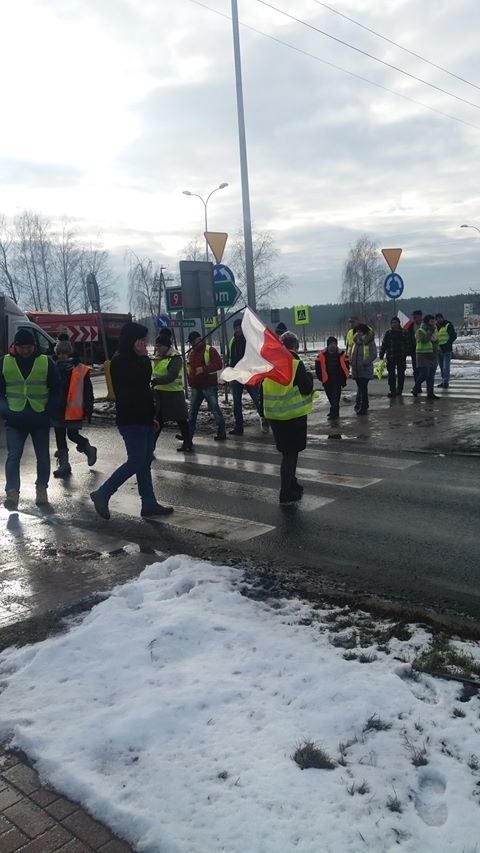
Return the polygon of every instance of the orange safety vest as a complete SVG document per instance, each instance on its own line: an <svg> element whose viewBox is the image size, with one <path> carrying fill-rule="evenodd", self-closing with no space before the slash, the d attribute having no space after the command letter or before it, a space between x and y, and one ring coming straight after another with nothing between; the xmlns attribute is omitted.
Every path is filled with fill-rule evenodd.
<svg viewBox="0 0 480 853"><path fill-rule="evenodd" d="M90 370L85 364L78 364L72 368L69 387L66 404L65 417L65 421L78 421L83 419L84 415L84 383L85 377L89 374Z"/></svg>
<svg viewBox="0 0 480 853"><path fill-rule="evenodd" d="M328 382L328 375L326 367L326 359L325 354L322 350L317 357L320 364L321 370L322 383ZM340 355L340 365L344 373L347 379L349 375L349 368L346 362L346 353L342 352Z"/></svg>

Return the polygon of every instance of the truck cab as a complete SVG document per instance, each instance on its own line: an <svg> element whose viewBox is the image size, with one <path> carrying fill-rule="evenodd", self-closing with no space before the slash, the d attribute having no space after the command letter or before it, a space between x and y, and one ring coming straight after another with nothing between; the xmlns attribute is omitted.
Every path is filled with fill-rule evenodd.
<svg viewBox="0 0 480 853"><path fill-rule="evenodd" d="M22 328L27 328L34 335L37 347L39 352L46 355L52 355L54 350L55 342L49 335L36 324L31 322L25 314L11 298L0 292L0 356L8 353L17 331Z"/></svg>

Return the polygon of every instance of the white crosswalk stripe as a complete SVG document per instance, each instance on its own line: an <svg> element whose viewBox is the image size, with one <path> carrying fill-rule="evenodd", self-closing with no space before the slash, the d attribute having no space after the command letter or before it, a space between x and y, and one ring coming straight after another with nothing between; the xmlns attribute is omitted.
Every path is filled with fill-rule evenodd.
<svg viewBox="0 0 480 853"><path fill-rule="evenodd" d="M269 441L249 441L245 438L234 439L212 448L212 437L199 434L195 436L196 453L184 455L159 444L152 471L155 485L162 500L170 493L176 504L174 514L163 519L154 519L154 523L191 530L219 540L243 542L275 530L280 509L278 504L280 456ZM298 507L302 513L313 513L339 500L340 493L374 486L382 481L382 471L407 469L422 462L412 460L311 447L300 455L300 466L297 470L298 479L310 485ZM138 498L133 494L122 496L118 494L112 498L112 508L138 516ZM204 507L188 506L189 502L198 504L198 494L205 496ZM258 521L260 504L265 508L266 523ZM222 511L225 506L232 509L232 516ZM214 509L221 512L207 510L205 506L213 504ZM362 465L366 471L358 470ZM354 466L354 473L349 469Z"/></svg>
<svg viewBox="0 0 480 853"><path fill-rule="evenodd" d="M454 399L463 399L480 400L480 379L456 379L454 378L450 380L448 389L444 389L435 387L435 393L439 396Z"/></svg>

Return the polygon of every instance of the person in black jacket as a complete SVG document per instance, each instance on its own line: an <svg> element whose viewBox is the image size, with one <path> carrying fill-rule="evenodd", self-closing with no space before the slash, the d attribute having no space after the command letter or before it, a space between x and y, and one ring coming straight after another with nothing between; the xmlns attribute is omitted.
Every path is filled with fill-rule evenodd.
<svg viewBox="0 0 480 853"><path fill-rule="evenodd" d="M339 350L337 338L331 336L326 340L327 347L319 353L315 362L315 369L317 377L322 383L326 394L330 404L330 410L326 417L335 421L339 416L339 409L342 387L346 386L347 380L349 373L349 365L346 354L343 350Z"/></svg>
<svg viewBox="0 0 480 853"><path fill-rule="evenodd" d="M141 499L141 517L167 515L173 512L173 507L161 505L156 499L153 488L151 470L155 438L154 404L151 383L152 368L146 347L147 327L134 322L129 322L122 327L119 338L118 350L111 362L111 377L116 399L116 424L125 444L127 452L127 459L97 490L89 493L97 513L106 519L110 519L109 499L131 476L136 475L138 491Z"/></svg>
<svg viewBox="0 0 480 853"><path fill-rule="evenodd" d="M235 423L234 428L228 432L232 435L243 435L244 428L242 398L245 387L259 413L259 386L246 386L235 380L230 382L233 402L233 410ZM238 318L233 321L233 335L228 344L228 354L227 363L229 367L235 367L240 360L244 357L246 345L246 340L242 331L242 320ZM262 419L262 430L268 431L268 423Z"/></svg>
<svg viewBox="0 0 480 853"><path fill-rule="evenodd" d="M392 398L402 395L403 391L406 366L406 360L408 345L407 335L402 328L398 316L391 319L391 328L385 332L380 350L380 358L382 359L386 356L387 369L388 373L389 391L388 397Z"/></svg>
<svg viewBox="0 0 480 853"><path fill-rule="evenodd" d="M438 358L442 381L436 386L445 389L449 387L450 373L450 367L452 354L453 344L457 337L455 329L451 321L446 320L440 312L435 315L435 320L437 328L438 344L439 347Z"/></svg>

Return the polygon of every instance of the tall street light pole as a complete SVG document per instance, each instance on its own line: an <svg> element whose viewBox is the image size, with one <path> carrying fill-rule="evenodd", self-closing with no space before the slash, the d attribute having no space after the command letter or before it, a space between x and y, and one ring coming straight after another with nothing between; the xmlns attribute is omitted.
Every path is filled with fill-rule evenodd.
<svg viewBox="0 0 480 853"><path fill-rule="evenodd" d="M184 191L183 190L183 194L199 198L202 203L204 207L204 222L205 234L207 234L208 230L208 225L207 210L208 202L210 198L213 194L219 190L223 189L228 186L228 182L222 182L220 185L213 189L205 199L201 195L192 192L188 190ZM209 261L208 242L207 237L205 236L205 260Z"/></svg>
<svg viewBox="0 0 480 853"><path fill-rule="evenodd" d="M246 142L243 95L239 27L237 0L231 0L233 40L236 87L237 108L239 139L241 176L245 257L247 292L247 304L254 312L256 309L256 301L251 220Z"/></svg>

